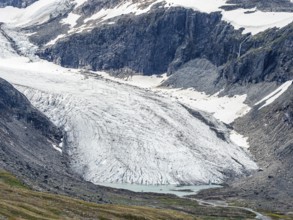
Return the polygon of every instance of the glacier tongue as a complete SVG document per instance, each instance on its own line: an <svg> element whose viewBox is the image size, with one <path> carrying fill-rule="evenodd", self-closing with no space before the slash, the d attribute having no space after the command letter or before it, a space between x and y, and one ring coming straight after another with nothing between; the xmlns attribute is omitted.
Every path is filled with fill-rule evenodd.
<svg viewBox="0 0 293 220"><path fill-rule="evenodd" d="M194 117L184 108L178 104L140 89L101 80L86 79L81 82L77 81L75 86L68 90L61 89L59 94L46 89L42 91L37 88L30 88L20 87L21 91L30 99L35 106L46 114L58 125L63 127L68 134L67 141L69 154L72 159L72 166L75 171L84 176L85 179L95 183L106 182L149 184L173 184L184 183L189 184L214 182L221 183L225 178L224 173L235 175L241 175L248 170L257 168L255 164L251 161L248 155L243 149L217 137L216 133L211 130L209 126ZM59 87L67 87L66 82ZM48 87L52 87L49 82Z"/></svg>
<svg viewBox="0 0 293 220"><path fill-rule="evenodd" d="M88 78L71 71L43 61L35 62L26 62L22 59L15 58L16 60L7 59L0 64L0 76L17 85L18 89L25 94L34 105L43 112L57 125L64 128L67 133L67 146L66 150L70 155L72 162L72 168L86 179L95 183L104 182L122 182L144 184L169 184L188 183L192 184L213 182L220 183L229 175L242 175L248 171L258 168L244 149L220 138L207 124L194 117L180 104L146 90L102 79ZM9 62L22 62L21 68L7 66Z"/></svg>
<svg viewBox="0 0 293 220"><path fill-rule="evenodd" d="M29 59L14 53L9 42L1 34L1 51L6 54L0 55L0 77L5 79L17 86L37 108L46 114L56 125L63 127L67 134L66 144L62 151L69 153L73 170L83 176L86 180L96 183L103 182L149 184L173 184L222 183L227 177L244 175L257 167L246 150L232 143L228 137L228 130L216 123L220 133L225 135L220 135L205 121L210 119L201 120L194 116L178 102L159 95L151 91L115 82L99 77L81 75L78 70L67 69L37 58ZM25 44L25 40L20 38L25 52L26 45L31 52L31 44ZM22 54L31 54L24 52Z"/></svg>
<svg viewBox="0 0 293 220"><path fill-rule="evenodd" d="M37 58L29 59L14 53L7 39L1 36L0 48L3 53L0 57L0 77L5 79L17 86L18 89L26 95L33 105L43 112L57 125L64 128L67 134L65 149L61 150L67 152L71 158L73 170L83 176L86 180L96 183L104 182L119 183L156 184L174 184L221 183L229 176L238 176L246 174L257 167L250 157L246 150L232 143L227 135L223 138L204 121L209 120L219 129L222 134L228 134L227 129L206 116L204 120L200 120L192 115L189 111L178 102L159 95L147 89L143 89L98 77L82 75L78 70L67 69ZM31 44L25 44L22 37L23 54L31 54L25 50L31 51Z"/></svg>

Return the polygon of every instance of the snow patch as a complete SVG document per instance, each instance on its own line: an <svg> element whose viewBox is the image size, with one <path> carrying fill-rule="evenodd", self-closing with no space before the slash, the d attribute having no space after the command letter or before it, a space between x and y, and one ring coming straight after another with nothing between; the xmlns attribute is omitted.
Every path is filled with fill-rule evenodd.
<svg viewBox="0 0 293 220"><path fill-rule="evenodd" d="M232 123L235 119L243 116L249 112L251 108L244 103L246 99L247 95L236 95L233 97L223 96L219 96L219 93L215 93L214 95L208 95L203 92L199 92L191 88L189 89L158 89L159 92L170 97L174 100L174 99L194 109L199 109L203 111L211 113L215 118L227 124Z"/></svg>
<svg viewBox="0 0 293 220"><path fill-rule="evenodd" d="M138 15L146 13L150 10L153 5L160 3L165 2L165 7L181 7L190 8L197 11L208 13L219 11L221 12L223 16L222 20L226 21L232 25L237 29L244 28L244 33L250 33L253 35L274 27L281 28L287 25L293 21L293 13L287 12L263 12L256 9L254 10L250 10L250 13L247 13L248 9L238 9L227 11L221 9L221 6L227 5L225 0L182 0L157 0L144 9L140 9L141 3L134 3L130 1L124 3L112 9L103 9L89 18L84 21L96 20L100 19L100 22L125 14L131 14Z"/></svg>
<svg viewBox="0 0 293 220"><path fill-rule="evenodd" d="M248 149L250 146L248 140L248 138L243 136L243 135L240 134L233 130L230 133L230 138L233 143L237 145L246 149Z"/></svg>
<svg viewBox="0 0 293 220"><path fill-rule="evenodd" d="M45 46L47 46L54 45L58 40L63 38L67 36L64 34L62 34L58 36L54 39L48 42Z"/></svg>
<svg viewBox="0 0 293 220"><path fill-rule="evenodd" d="M70 25L71 29L72 28L77 24L77 21L80 17L80 15L74 13L70 13L68 16L61 21L62 23Z"/></svg>
<svg viewBox="0 0 293 220"><path fill-rule="evenodd" d="M75 4L76 2L76 7L78 7L82 5L89 0L74 0Z"/></svg>
<svg viewBox="0 0 293 220"><path fill-rule="evenodd" d="M179 6L194 9L194 10L204 12L209 13L217 11L221 11L220 7L226 4L226 0L166 0L167 4L166 7L177 7Z"/></svg>
<svg viewBox="0 0 293 220"><path fill-rule="evenodd" d="M147 8L142 5L148 2L142 2L124 1L113 8L103 9L94 14L90 17L85 19L84 23L81 27L75 28L77 20L81 17L72 11L69 13L68 17L62 20L62 23L68 24L72 27L69 33L79 33L86 30L89 31L96 27L97 23L103 22L115 17L127 14L139 15L141 14L148 13L155 4L161 3L165 3L165 7L175 7L179 6L189 8L198 11L208 13L219 11L223 14L223 19L232 25L237 29L244 28L244 33L252 33L253 35L274 27L281 28L293 22L293 13L287 12L263 12L256 9L253 11L249 10L250 13L246 13L248 9L238 9L227 11L221 9L221 6L227 5L225 0L157 0L152 2L149 0ZM71 10L74 3L76 8L80 6L87 1L85 0L77 0L73 1L69 0L53 0L49 1L45 0L40 0L26 8L22 9L10 7L0 8L0 22L9 23L12 25L19 27L25 27L31 25L42 24L50 19L65 13Z"/></svg>
<svg viewBox="0 0 293 220"><path fill-rule="evenodd" d="M128 2L127 1L123 3L118 5L114 8L104 9L100 10L99 12L84 20L85 23L92 20L98 20L103 21L116 17L126 14L131 14L138 15L143 14L149 12L152 6L158 3L156 1L151 4L147 7L146 8L142 8L140 3L136 3Z"/></svg>
<svg viewBox="0 0 293 220"><path fill-rule="evenodd" d="M260 108L259 106L259 110L271 104L277 99L284 93L286 92L288 88L292 85L293 80L289 80L291 81L288 81L283 84L278 88L274 91L259 101L260 102L255 103L255 106L260 104L264 102L265 102Z"/></svg>
<svg viewBox="0 0 293 220"><path fill-rule="evenodd" d="M59 147L58 147L54 144L52 144L53 148L61 153L62 153L62 149Z"/></svg>
<svg viewBox="0 0 293 220"><path fill-rule="evenodd" d="M238 9L236 10L226 11L222 11L223 17L223 19L232 25L237 29L243 28L246 29L242 32L245 33L250 33L253 35L274 27L279 28L285 27L287 25L292 22L293 22L293 13L285 12L264 12L256 10L256 11L249 13L244 13L248 11L245 9Z"/></svg>
<svg viewBox="0 0 293 220"><path fill-rule="evenodd" d="M193 109L198 109L210 113L217 119L227 124L232 123L235 119L243 116L249 112L251 108L244 103L248 95L236 95L232 97L224 96L219 96L220 91L212 95L208 95L203 92L199 92L192 88L188 89L174 89L159 87L163 82L164 80L168 79L167 74L163 74L162 76L143 76L137 75L127 78L122 79L110 76L108 73L102 72L93 72L96 74L102 76L107 79L121 83L136 86L142 88L150 89L156 93L172 99L174 101L179 102L192 108Z"/></svg>

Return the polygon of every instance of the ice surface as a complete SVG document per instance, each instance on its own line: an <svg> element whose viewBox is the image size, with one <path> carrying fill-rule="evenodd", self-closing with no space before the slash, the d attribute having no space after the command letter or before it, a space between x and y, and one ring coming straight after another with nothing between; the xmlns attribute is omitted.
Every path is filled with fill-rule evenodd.
<svg viewBox="0 0 293 220"><path fill-rule="evenodd" d="M230 137L231 141L237 145L247 149L250 147L248 142L248 138L243 136L243 135L240 134L233 130L232 130L230 134Z"/></svg>
<svg viewBox="0 0 293 220"><path fill-rule="evenodd" d="M193 89L167 89L161 88L163 89L158 89L161 93L174 99L195 109L199 109L210 113L216 118L223 122L228 123L226 124L232 123L235 119L245 115L250 111L250 107L244 103L246 99L246 95L235 95L234 97L222 96L218 96L218 92L213 95L208 95L203 92L199 92Z"/></svg>
<svg viewBox="0 0 293 220"><path fill-rule="evenodd" d="M123 84L102 78L89 76L80 74L78 70L66 69L43 60L26 58L15 54L10 48L4 38L1 46L6 55L0 59L0 76L17 86L19 90L25 94L34 105L45 114L56 124L67 132L67 149L72 161L72 168L86 179L95 183L106 182L149 184L174 184L187 183L191 184L206 183L221 183L226 179L225 172L241 175L247 171L257 169L257 165L252 160L246 150L232 143L229 139L225 140L219 138L216 134L208 125L194 117L177 101L156 93L149 89ZM31 45L27 43L29 49Z"/></svg>
<svg viewBox="0 0 293 220"><path fill-rule="evenodd" d="M243 175L246 171L257 169L257 165L251 160L249 152L236 144L230 139L222 139L204 122L194 117L183 107L182 103L193 109L202 109L213 114L217 118L228 123L247 112L250 108L243 103L247 96L220 97L216 94L211 96L192 90L171 90L159 88L154 88L165 78L152 77L136 76L124 83L113 81L102 77L98 77L81 74L78 70L66 69L38 58L34 55L35 47L19 32L8 28L4 30L14 39L23 55L17 55L7 40L0 33L0 76L12 83L29 98L31 102L57 125L67 132L67 150L72 160L72 168L86 179L95 183L106 182L147 184L214 183L222 183L226 178L225 174ZM46 1L42 0L25 9L16 9L8 8L0 9L0 19L15 27L38 24L48 20L48 12L57 12L56 7L66 10L65 1ZM73 27L77 16L73 19L69 18L66 22ZM63 152L63 144L55 148ZM28 13L24 12L29 8L33 9ZM1 12L5 12L9 18L5 17ZM229 129L221 131L229 134ZM9 14L9 10L14 12Z"/></svg>

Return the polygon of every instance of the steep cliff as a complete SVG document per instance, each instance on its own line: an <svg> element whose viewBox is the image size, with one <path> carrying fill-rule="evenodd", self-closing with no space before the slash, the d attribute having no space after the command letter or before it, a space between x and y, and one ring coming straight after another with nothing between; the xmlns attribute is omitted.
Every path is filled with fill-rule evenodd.
<svg viewBox="0 0 293 220"><path fill-rule="evenodd" d="M165 73L172 74L185 64L194 59L204 59L210 62L217 68L216 73L217 77L214 81L214 84L220 83L218 87L236 83L242 85L253 84L261 82L283 82L292 78L293 59L292 47L293 38L292 25L288 25L280 30L271 29L253 36L249 34L241 35L242 29L236 31L233 26L222 20L221 12L216 12L208 14L183 8L156 8L146 14L136 16L130 15L123 15L115 19L110 23L103 23L98 25L93 30L70 35L39 51L39 55L43 58L66 67L83 68L94 70L106 70L118 75L121 70L127 69L133 72L148 75ZM197 83L196 78L191 78L187 84L179 84L185 87ZM199 64L193 64L193 68L201 68ZM177 71L177 79L180 79L180 71ZM33 40L40 42L36 35Z"/></svg>
<svg viewBox="0 0 293 220"><path fill-rule="evenodd" d="M182 8L171 8L169 9L157 9L141 16L122 16L113 24L105 24L98 27L87 33L75 34L59 41L51 47L47 48L39 53L41 57L53 61L66 67L81 68L86 68L94 70L116 70L124 68L129 68L136 72L147 74L161 74L167 72L171 73L183 64L190 60L197 58L205 58L209 60L217 66L224 64L233 57L237 56L238 46L245 36L242 36L240 31L235 31L232 26L222 21L220 13L214 13L208 14Z"/></svg>
<svg viewBox="0 0 293 220"><path fill-rule="evenodd" d="M230 83L238 83L242 84L263 82L264 81L270 82L274 81L283 82L293 78L293 53L291 49L293 45L293 25L291 24L279 30L270 30L250 38L242 44L242 48L240 56L229 61L224 67L221 73L223 78L227 80Z"/></svg>

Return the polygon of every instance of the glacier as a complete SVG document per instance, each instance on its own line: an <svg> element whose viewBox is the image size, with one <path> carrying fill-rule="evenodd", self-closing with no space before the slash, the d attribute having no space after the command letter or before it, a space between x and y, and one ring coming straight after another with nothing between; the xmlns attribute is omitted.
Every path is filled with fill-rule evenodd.
<svg viewBox="0 0 293 220"><path fill-rule="evenodd" d="M12 29L2 28L13 38L16 44L20 44L22 53L20 55L15 52L6 37L0 34L0 47L3 52L0 58L0 76L12 83L41 111L66 132L66 137L62 146L62 153L67 153L71 161L71 168L85 179L97 184L102 182L111 183L160 184L194 184L223 183L227 178L232 176L237 177L245 175L256 169L257 165L253 160L247 150L235 144L229 137L231 130L208 114L202 114L204 121L194 116L190 110L180 103L152 90L113 81L95 74L87 74L84 70L67 69L40 59L34 55L34 47L29 42L25 43L25 37ZM213 130L208 124L213 123Z"/></svg>

